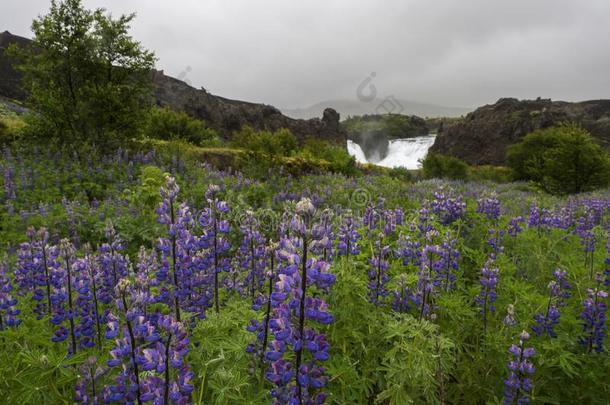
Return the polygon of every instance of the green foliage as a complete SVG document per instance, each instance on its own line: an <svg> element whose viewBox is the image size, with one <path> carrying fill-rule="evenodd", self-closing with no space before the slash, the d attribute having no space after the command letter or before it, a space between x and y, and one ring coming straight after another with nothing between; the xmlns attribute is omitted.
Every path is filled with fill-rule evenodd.
<svg viewBox="0 0 610 405"><path fill-rule="evenodd" d="M309 157L326 161L330 163L330 171L337 172L347 175L355 175L357 172L355 159L348 153L344 145L335 144L330 142L315 138L308 138L304 143L299 153L300 156Z"/></svg>
<svg viewBox="0 0 610 405"><path fill-rule="evenodd" d="M8 52L20 62L18 68L23 74L23 83L29 94L28 104L38 113L36 117L45 131L33 134L46 139L52 137L66 143L80 141L107 146L121 140L137 136L139 123L151 99L150 72L154 65L154 55L129 36L128 31L135 14L123 15L115 19L102 9L92 10L85 9L80 0L52 1L49 13L36 19L31 26L34 36L31 46L20 48L12 46Z"/></svg>
<svg viewBox="0 0 610 405"><path fill-rule="evenodd" d="M578 236L570 230L527 228L517 236L503 235L504 249L496 260L500 273L496 310L489 315L487 332L482 331L482 319L473 298L480 292L479 273L491 250L489 228L506 230L510 218L528 213L532 202L544 209L566 204L566 198L524 191L520 185L435 181L405 182L400 171L384 170L369 176L348 177L337 173L303 174L297 179L275 169L255 181L245 165L243 175L228 174L201 164L213 151L181 142L158 142L155 158L143 159L132 154L101 154L93 149L83 149L76 155L71 151L46 148L37 152L15 150L2 156L1 166L15 169L16 199L0 205L0 237L14 271L15 246L26 239L27 226L47 226L55 239L75 234L96 247L102 241L105 223L111 219L123 240L127 242L134 270L139 244L151 248L166 230L156 222L155 210L166 171L174 173L181 188L180 199L196 209L205 206L204 191L210 183L221 185L223 198L229 202L232 247L238 247L240 219L246 209L254 209L267 237L277 237L276 225L284 209L294 205L275 198L280 194L315 195L320 208L339 206L359 214L381 196L388 208L401 207L406 219L395 231L427 244L438 244L446 233L455 238L460 255L456 290L435 294L436 318L420 321L411 314L394 314L387 304L378 308L367 300L368 273L374 240L363 226L360 255L335 258L329 271L338 279L325 298L336 322L321 328L331 345L330 358L324 365L329 376L327 404L501 404L509 348L523 329L530 330L535 312L544 311L548 303L548 285L556 268L567 269L574 293L562 308L557 339L531 337L531 346L536 348L533 403L609 403L609 352L586 354L577 342L583 328L580 313L586 290L593 285ZM193 404L269 404L271 385L261 377L261 369L244 349L256 337L244 329L251 318L261 319L261 313L252 311L250 298L226 291L221 293L223 309L219 315L210 310L203 321L185 317L191 339L188 361L194 373ZM0 332L0 399L9 404L72 404L79 365L94 350L67 357L65 345L49 341L54 329L46 319L35 319L32 300L18 295L23 322L20 327ZM448 226L432 221L440 235L428 234L432 240L424 239L410 227L418 221L420 208L438 187L463 195L467 204L466 217ZM418 268L391 254L388 289L393 291L401 277L412 290L417 286ZM493 192L499 194L503 215L496 223L476 212L476 197ZM309 161L295 153L279 160L296 168L331 157L333 150L314 154L323 144L305 143ZM601 224L593 229L598 247L593 255L594 271L604 271L607 214L606 210ZM518 326L510 327L502 323L508 305L514 305ZM236 161L249 152L217 148L214 153L231 155ZM110 340L100 353L95 352L101 365L106 363ZM582 197L608 199L607 191ZM395 248L396 235L383 242Z"/></svg>
<svg viewBox="0 0 610 405"><path fill-rule="evenodd" d="M232 146L247 150L260 155L266 156L267 158L291 156L296 151L298 146L296 138L288 129L280 129L274 132L268 131L255 131L252 127L246 126L236 133L235 133L232 139Z"/></svg>
<svg viewBox="0 0 610 405"><path fill-rule="evenodd" d="M206 127L203 121L193 118L184 112L178 112L166 107L153 107L148 114L143 126L142 131L144 136L152 139L173 140L182 140L200 146L209 146L218 145L220 141L216 132L212 129Z"/></svg>
<svg viewBox="0 0 610 405"><path fill-rule="evenodd" d="M390 169L388 175L392 178L401 180L405 182L409 182L413 181L413 176L411 172L407 169L402 167L397 167Z"/></svg>
<svg viewBox="0 0 610 405"><path fill-rule="evenodd" d="M5 145L10 144L20 139L23 132L24 122L22 119L15 116L0 117L0 145Z"/></svg>
<svg viewBox="0 0 610 405"><path fill-rule="evenodd" d="M454 157L441 155L436 153L429 153L422 162L423 174L425 178L444 178L458 180L465 180L468 175L468 165L462 161Z"/></svg>
<svg viewBox="0 0 610 405"><path fill-rule="evenodd" d="M398 114L384 114L382 115L369 115L350 117L343 121L341 124L349 134L382 133L391 139L402 138L406 138L428 134L425 120L416 116L410 116Z"/></svg>
<svg viewBox="0 0 610 405"><path fill-rule="evenodd" d="M509 147L507 154L509 164L514 171L517 179L534 181L548 192L559 194L570 194L588 191L607 186L610 181L610 161L607 153L596 143L587 131L575 125L570 124L536 131L528 135L519 143Z"/></svg>
<svg viewBox="0 0 610 405"><path fill-rule="evenodd" d="M485 165L481 166L471 166L469 172L468 176L469 180L476 181L491 181L497 183L508 183L512 181L514 177L513 171L509 167L498 166Z"/></svg>

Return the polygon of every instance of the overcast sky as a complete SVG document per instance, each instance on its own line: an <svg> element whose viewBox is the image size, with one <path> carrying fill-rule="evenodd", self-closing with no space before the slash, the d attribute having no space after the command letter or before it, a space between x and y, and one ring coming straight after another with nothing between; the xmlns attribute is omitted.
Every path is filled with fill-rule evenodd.
<svg viewBox="0 0 610 405"><path fill-rule="evenodd" d="M171 75L184 77L193 85L226 97L267 103L282 107L303 107L328 99L356 99L356 89L374 71L373 81L379 96L393 95L403 99L449 106L475 106L493 102L502 97L534 98L538 96L571 101L610 97L610 0L520 0L500 1L478 0L211 0L84 0L88 8L103 7L115 14L137 12L132 35L157 54L159 68ZM31 20L49 9L50 0L1 0L0 29L29 37Z"/></svg>

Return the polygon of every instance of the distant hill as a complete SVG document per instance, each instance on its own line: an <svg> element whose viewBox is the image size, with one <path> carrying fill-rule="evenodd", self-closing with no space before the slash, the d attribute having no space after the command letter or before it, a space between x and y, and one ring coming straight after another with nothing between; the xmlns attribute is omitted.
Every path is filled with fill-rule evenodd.
<svg viewBox="0 0 610 405"><path fill-rule="evenodd" d="M203 88L197 89L178 79L166 75L161 71L152 71L151 78L154 89L154 101L159 105L167 106L175 110L182 111L196 118L205 120L208 125L216 130L225 137L230 137L232 133L247 125L257 130L269 130L274 131L285 127L301 139L310 136L337 142L345 142L346 136L344 131L339 124L340 117L337 112L329 108L323 108L311 119L296 119L285 116L276 108L270 105L228 99L209 93ZM6 32L0 32L0 97L20 101L24 101L27 95L21 85L21 74L14 69L13 61L4 53L10 44L15 43L19 46L29 46L31 40Z"/></svg>
<svg viewBox="0 0 610 405"><path fill-rule="evenodd" d="M352 116L383 114L394 113L392 114L414 115L422 117L459 117L472 111L474 108L455 107L451 107L415 102L391 97L386 99L378 98L368 102L361 101L356 99L352 100L331 100L320 102L309 107L296 109L281 108L282 113L290 117L300 119L308 119L316 117L325 108L331 108L335 110L345 119Z"/></svg>

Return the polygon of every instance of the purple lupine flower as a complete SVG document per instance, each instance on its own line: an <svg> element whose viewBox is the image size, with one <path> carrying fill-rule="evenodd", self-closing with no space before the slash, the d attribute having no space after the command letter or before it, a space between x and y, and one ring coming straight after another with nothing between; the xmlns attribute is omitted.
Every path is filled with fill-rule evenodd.
<svg viewBox="0 0 610 405"><path fill-rule="evenodd" d="M35 287L35 278L38 271L35 249L35 238L36 232L34 228L29 227L26 232L29 242L20 243L17 256L17 267L15 271L15 282L18 287L21 294L32 293Z"/></svg>
<svg viewBox="0 0 610 405"><path fill-rule="evenodd" d="M456 272L458 269L458 261L460 257L460 252L456 249L457 240L452 238L450 234L446 234L438 250L439 260L435 265L435 282L445 291L449 291L455 287L456 277Z"/></svg>
<svg viewBox="0 0 610 405"><path fill-rule="evenodd" d="M559 308L565 304L565 300L570 297L571 286L566 278L567 272L560 270L556 270L554 273L555 280L552 280L549 284L549 297L545 313L537 313L534 317L536 324L532 327L532 331L539 337L544 334L547 334L553 338L557 337L554 327L559 324L560 312Z"/></svg>
<svg viewBox="0 0 610 405"><path fill-rule="evenodd" d="M172 403L185 404L189 402L193 389L191 382L192 373L185 361L185 357L188 352L189 339L182 323L176 321L170 316L164 315L158 318L155 328L160 338L141 351L141 355L138 359L142 369L148 374L143 377L141 384L141 400L145 402L152 401L153 403L166 404ZM161 376L151 375L150 372L155 372Z"/></svg>
<svg viewBox="0 0 610 405"><path fill-rule="evenodd" d="M433 193L434 199L432 200L430 205L432 213L436 216L441 224L448 225L463 217L466 209L466 205L463 201L463 196L454 196L451 190L447 192L441 189Z"/></svg>
<svg viewBox="0 0 610 405"><path fill-rule="evenodd" d="M513 327L517 325L517 321L515 313L515 309L513 304L509 304L507 307L507 313L503 321L504 325L509 327Z"/></svg>
<svg viewBox="0 0 610 405"><path fill-rule="evenodd" d="M608 240L606 243L606 260L604 260L605 267L604 271L604 275L606 279L604 280L604 284L606 287L610 287L610 232L608 232Z"/></svg>
<svg viewBox="0 0 610 405"><path fill-rule="evenodd" d="M438 247L436 246L425 246L422 251L422 257L418 274L418 278L417 289L414 295L414 302L418 309L418 318L420 321L426 317L432 318L433 312L433 308L432 299L435 291L434 274L434 259L437 253Z"/></svg>
<svg viewBox="0 0 610 405"><path fill-rule="evenodd" d="M156 211L158 216L157 220L159 223L167 226L169 238L160 238L158 248L161 252L162 256L162 264L157 273L157 278L160 283L167 283L172 287L162 289L161 294L160 301L168 302L173 302L174 311L177 321L181 320L180 306L178 292L180 288L177 262L178 258L178 241L181 231L185 230L187 221L180 218L176 218L177 212L185 212L177 207L177 197L180 189L174 178L170 176L166 176L166 183L160 190L162 200Z"/></svg>
<svg viewBox="0 0 610 405"><path fill-rule="evenodd" d="M69 354L75 354L77 350L77 339L75 329L75 321L76 315L73 292L75 279L74 268L74 262L76 261L74 245L67 238L60 241L59 251L63 265L52 272L52 282L54 289L51 297L51 301L54 308L53 316L50 321L59 328L52 339L53 342L61 342L66 340L70 336ZM64 326L65 321L68 321L69 329Z"/></svg>
<svg viewBox="0 0 610 405"><path fill-rule="evenodd" d="M583 335L579 341L586 349L589 353L594 350L598 353L604 351L603 346L606 329L606 316L607 306L605 302L609 294L601 288L602 278L598 273L595 278L597 282L597 287L587 289L587 297L583 303L584 308L580 318L584 321L583 330Z"/></svg>
<svg viewBox="0 0 610 405"><path fill-rule="evenodd" d="M76 384L74 401L78 404L85 405L103 405L100 380L107 370L97 365L97 359L95 356L91 356L79 367L80 378Z"/></svg>
<svg viewBox="0 0 610 405"><path fill-rule="evenodd" d="M379 223L381 220L381 212L383 209L385 203L383 199L379 199L376 205L370 204L366 208L364 213L362 223L367 227L370 232L377 228Z"/></svg>
<svg viewBox="0 0 610 405"><path fill-rule="evenodd" d="M397 287L395 291L392 291L392 298L391 307L394 312L401 313L406 313L410 311L411 307L410 303L414 301L414 296L407 284L405 274L401 274L398 278L397 283Z"/></svg>
<svg viewBox="0 0 610 405"><path fill-rule="evenodd" d="M383 232L385 236L389 236L393 235L395 231L397 226L402 224L404 220L404 212L399 208L394 209L387 209L383 211Z"/></svg>
<svg viewBox="0 0 610 405"><path fill-rule="evenodd" d="M585 268L589 269L589 273L591 280L593 277L594 257L596 245L596 240L594 231L595 221L593 213L588 209L582 216L578 218L576 227L574 231L575 234L580 237L580 241L584 252L585 258L584 262Z"/></svg>
<svg viewBox="0 0 610 405"><path fill-rule="evenodd" d="M256 333L256 342L247 345L246 352L253 354L261 367L263 373L265 369L265 353L268 346L270 331L269 332L272 306L271 296L274 290L273 288L276 280L276 271L275 267L277 251L279 244L271 242L265 251L269 258L269 269L265 275L267 281L268 287L265 294L260 294L254 301L252 306L253 310L258 311L264 308L264 316L262 322L257 319L252 319L247 329L249 332Z"/></svg>
<svg viewBox="0 0 610 405"><path fill-rule="evenodd" d="M496 195L494 193L493 195L486 197L481 198L477 200L477 212L482 214L486 216L490 221L497 222L500 216L501 210L501 204Z"/></svg>
<svg viewBox="0 0 610 405"><path fill-rule="evenodd" d="M424 236L434 229L434 227L431 216L430 210L424 205L420 209L418 212L418 223L417 227L419 232L421 236Z"/></svg>
<svg viewBox="0 0 610 405"><path fill-rule="evenodd" d="M334 255L334 240L335 238L332 227L332 219L333 215L332 211L327 209L322 212L317 223L312 228L313 239L310 248L311 252L320 256L323 261L332 262Z"/></svg>
<svg viewBox="0 0 610 405"><path fill-rule="evenodd" d="M356 255L360 253L360 249L358 243L361 238L361 236L358 231L355 219L351 212L348 212L344 217L338 233L339 242L337 248L339 256L346 256L348 259L350 255Z"/></svg>
<svg viewBox="0 0 610 405"><path fill-rule="evenodd" d="M8 267L5 260L0 265L0 331L10 327L16 327L22 322L18 317L20 310L16 308L17 303L17 299L14 298L12 294L13 286L8 275Z"/></svg>
<svg viewBox="0 0 610 405"><path fill-rule="evenodd" d="M126 279L120 279L117 285L116 300L117 307L125 316L125 328L120 328L120 319L111 312L107 315L106 339L115 339L114 347L110 352L110 358L107 363L110 368L121 366L113 384L106 386L103 394L105 402L115 402L142 403L142 386L140 374L145 357L143 353L143 342L153 344L160 340L160 336L153 324L145 318L139 308L132 306L132 294L134 290L130 281Z"/></svg>
<svg viewBox="0 0 610 405"><path fill-rule="evenodd" d="M504 251L504 247L502 242L505 232L503 229L495 228L497 229L489 229L487 234L491 235L487 241L488 245L493 249L489 254L489 258L492 260L496 260L498 255Z"/></svg>
<svg viewBox="0 0 610 405"><path fill-rule="evenodd" d="M138 259L136 267L135 284L135 290L134 295L136 304L141 308L144 315L148 315L148 306L156 301L151 290L158 285L157 280L154 276L155 271L158 269L158 258L154 250L149 251L141 245L138 255Z"/></svg>
<svg viewBox="0 0 610 405"><path fill-rule="evenodd" d="M14 171L12 165L7 160L4 166L4 197L6 201L16 200L16 188L14 178Z"/></svg>
<svg viewBox="0 0 610 405"><path fill-rule="evenodd" d="M250 293L251 298L255 299L265 280L265 271L267 264L266 249L264 237L257 228L258 224L252 211L247 211L244 220L240 226L243 237L237 253L240 268L246 271L246 276L244 282Z"/></svg>
<svg viewBox="0 0 610 405"><path fill-rule="evenodd" d="M525 347L525 343L531 336L524 330L520 335L519 345L514 344L509 348L509 352L514 358L508 362L509 377L504 380L505 390L505 394L503 403L506 405L513 404L529 404L533 387L533 383L531 377L536 371L531 359L535 354L535 350L530 347Z"/></svg>
<svg viewBox="0 0 610 405"><path fill-rule="evenodd" d="M528 222L528 227L537 229L538 233L540 233L542 221L541 214L541 210L536 204L532 204L529 215Z"/></svg>
<svg viewBox="0 0 610 405"><path fill-rule="evenodd" d="M388 245L384 245L384 234L380 234L374 243L374 249L373 256L369 259L370 269L368 272L368 277L369 281L368 286L369 291L368 293L369 301L377 306L382 305L384 300L388 295L388 291L385 286L389 280L388 269L389 271L390 264L388 260L390 253L390 248Z"/></svg>
<svg viewBox="0 0 610 405"><path fill-rule="evenodd" d="M401 235L399 238L397 243L398 247L396 251L396 256L402 259L402 264L405 266L413 265L411 266L419 267L421 263L422 254L421 243L407 235Z"/></svg>
<svg viewBox="0 0 610 405"><path fill-rule="evenodd" d="M523 231L522 225L524 222L524 220L522 216L516 216L518 217L513 217L509 222L507 232L510 236L515 237L520 233Z"/></svg>
<svg viewBox="0 0 610 405"><path fill-rule="evenodd" d="M32 298L36 303L35 311L40 319L46 314L51 314L51 269L57 267L56 258L56 249L49 252L48 239L48 233L46 228L41 228L37 231L33 228L28 228L27 234L30 241L21 244L18 253L18 264L15 273L15 280L22 293L32 292Z"/></svg>
<svg viewBox="0 0 610 405"><path fill-rule="evenodd" d="M273 316L269 323L273 336L265 357L271 363L265 377L276 386L271 392L275 404L292 403L322 403L326 397L324 393L316 391L325 386L328 380L323 367L317 363L329 359L329 345L324 335L316 332L306 321L328 324L335 320L329 312L327 304L317 295L310 297L312 287L319 292L326 292L335 283L335 276L328 272L330 266L327 262L308 257L309 247L316 236L312 231L315 207L309 199L303 199L296 206L296 214L290 223L291 229L297 235L292 238L285 237L281 239L278 254L280 261L279 272L271 298L273 309ZM294 352L294 363L288 357L290 352Z"/></svg>
<svg viewBox="0 0 610 405"><path fill-rule="evenodd" d="M481 290L479 294L475 297L475 301L479 307L480 312L483 317L484 329L484 333L486 333L488 316L489 312L495 311L494 303L497 298L496 290L499 279L499 270L493 261L489 260L482 269L480 278Z"/></svg>
<svg viewBox="0 0 610 405"><path fill-rule="evenodd" d="M107 242L100 246L98 259L99 263L101 280L99 286L99 298L102 303L109 304L115 298L114 294L116 285L120 279L127 276L128 270L128 265L126 257L122 252L126 249L126 244L120 239L113 226L112 222L108 222L105 231Z"/></svg>
<svg viewBox="0 0 610 405"><path fill-rule="evenodd" d="M220 189L217 185L210 185L205 194L208 205L202 212L199 218L199 223L204 231L199 241L199 247L208 251L207 262L207 269L213 276L214 284L213 291L215 312L219 313L220 309L219 288L219 276L221 272L228 272L230 269L230 260L223 256L230 248L230 244L226 236L230 231L229 222L224 217L229 211L229 207L226 202L218 199L217 195Z"/></svg>

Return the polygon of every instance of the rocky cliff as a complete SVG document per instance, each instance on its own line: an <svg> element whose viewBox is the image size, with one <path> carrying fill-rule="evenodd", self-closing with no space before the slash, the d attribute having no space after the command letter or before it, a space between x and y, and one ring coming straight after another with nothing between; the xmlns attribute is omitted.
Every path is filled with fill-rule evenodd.
<svg viewBox="0 0 610 405"><path fill-rule="evenodd" d="M512 98L502 98L492 105L483 106L468 114L465 118L446 126L438 135L431 151L459 158L469 163L478 165L485 164L501 165L506 163L506 147L518 142L526 135L535 130L560 124L564 122L575 122L580 124L590 132L604 147L610 147L610 100L595 100L572 103L547 99L519 100Z"/></svg>
<svg viewBox="0 0 610 405"><path fill-rule="evenodd" d="M328 108L324 110L321 118L305 120L289 118L273 106L228 99L208 93L205 89L196 89L184 82L166 75L161 71L153 71L152 76L155 100L158 105L167 106L175 110L184 111L193 117L205 120L210 126L226 137L230 137L233 132L247 125L259 130L265 129L272 130L283 128L288 128L300 139L311 136L338 142L345 142L346 135L339 125L339 115L335 110ZM17 36L6 31L0 34L0 96L21 101L25 100L26 94L21 85L20 75L13 67L12 62L5 54L6 48L12 43L16 43L20 46L26 46L30 43L29 39Z"/></svg>

